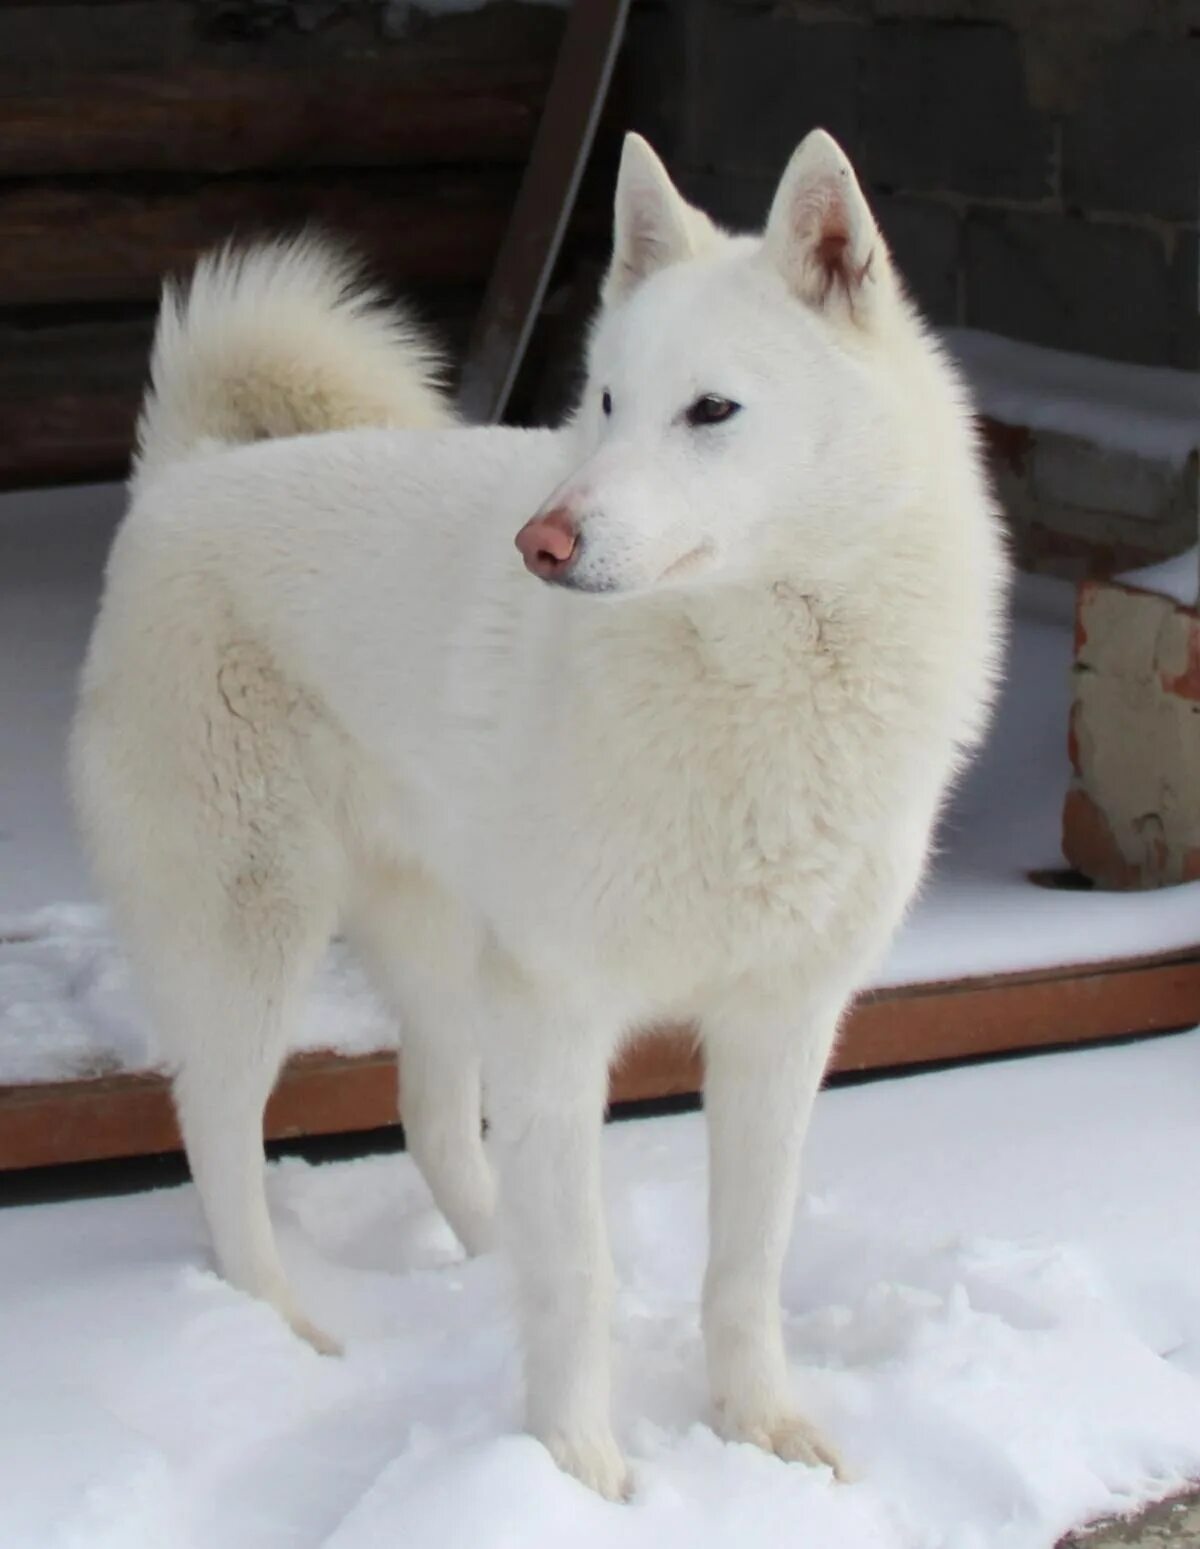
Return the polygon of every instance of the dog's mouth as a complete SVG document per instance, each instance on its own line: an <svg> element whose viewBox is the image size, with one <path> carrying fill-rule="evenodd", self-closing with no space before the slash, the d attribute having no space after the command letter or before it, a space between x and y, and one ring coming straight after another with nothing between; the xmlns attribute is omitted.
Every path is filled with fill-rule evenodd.
<svg viewBox="0 0 1200 1549"><path fill-rule="evenodd" d="M703 541L674 561L663 570L657 578L659 582L674 580L685 579L701 568L712 553L711 543Z"/></svg>
<svg viewBox="0 0 1200 1549"><path fill-rule="evenodd" d="M661 584L687 579L703 569L712 553L712 545L705 540L675 559L652 580L624 584L608 574L592 570L585 564L573 565L560 575L549 579L550 585L587 595L614 597L625 595L644 595Z"/></svg>

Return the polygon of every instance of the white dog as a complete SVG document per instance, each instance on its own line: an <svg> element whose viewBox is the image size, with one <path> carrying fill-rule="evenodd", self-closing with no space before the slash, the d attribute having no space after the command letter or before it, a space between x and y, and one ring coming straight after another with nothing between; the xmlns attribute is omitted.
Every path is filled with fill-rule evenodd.
<svg viewBox="0 0 1200 1549"><path fill-rule="evenodd" d="M996 673L1006 566L960 383L913 313L847 159L818 131L792 157L761 237L730 237L682 200L646 143L628 138L618 179L613 256L578 412L560 432L455 426L428 352L407 323L355 288L346 263L310 242L214 257L162 308L130 511L115 542L73 739L74 782L84 830L155 1017L197 1186L223 1273L326 1349L291 1297L267 1217L260 1120L310 974L336 928L345 930L404 1019L403 1108L410 1145L439 1205L469 1252L492 1245L496 1165L500 1231L515 1263L525 1330L528 1424L566 1470L611 1498L628 1487L610 1419L610 1269L598 1149L609 1063L623 1039L651 1022L694 1022L703 1040L711 1156L711 1247L702 1312L715 1420L721 1432L794 1460L833 1460L797 1409L782 1343L778 1288L809 1112L846 1002L880 958L920 878L948 781L982 731Z"/></svg>

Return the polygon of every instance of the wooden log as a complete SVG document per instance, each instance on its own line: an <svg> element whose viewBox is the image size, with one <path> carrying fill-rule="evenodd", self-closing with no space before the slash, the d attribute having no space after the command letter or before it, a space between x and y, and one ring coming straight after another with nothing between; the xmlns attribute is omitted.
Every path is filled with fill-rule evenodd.
<svg viewBox="0 0 1200 1549"><path fill-rule="evenodd" d="M0 323L0 488L124 475L145 372L152 327L150 313L125 319L71 322L45 328Z"/></svg>
<svg viewBox="0 0 1200 1549"><path fill-rule="evenodd" d="M353 239L374 260L388 280L405 286L478 282L487 277L517 188L513 169L486 173L384 173L208 180L165 188L124 183L10 184L0 190L0 306L28 306L48 303L151 300L157 295L163 274L187 272L200 251L231 236L292 231L313 223Z"/></svg>
<svg viewBox="0 0 1200 1549"><path fill-rule="evenodd" d="M0 110L0 174L24 176L152 171L232 171L329 165L374 166L520 160L532 140L545 81L491 83L466 70L450 75L434 90L427 80L409 90L379 63L365 72L338 66L298 79L268 69L242 69L236 76L199 66L164 78L108 77L98 82L78 77L65 80L55 94L8 96Z"/></svg>
<svg viewBox="0 0 1200 1549"><path fill-rule="evenodd" d="M492 6L479 13L439 18L399 39L387 39L376 24L288 32L272 39L208 40L196 25L194 5L113 7L107 14L73 9L65 37L51 7L0 10L0 176L181 171L217 172L326 165L384 166L521 160L529 149L551 76L562 27L562 14L543 6Z"/></svg>
<svg viewBox="0 0 1200 1549"><path fill-rule="evenodd" d="M125 477L132 445L133 429L144 385L154 312L147 306L120 317L97 317L94 309L86 309L73 322L59 316L56 308L32 322L0 321L0 489ZM478 284L464 287L422 287L406 297L452 360L462 348L482 292Z"/></svg>

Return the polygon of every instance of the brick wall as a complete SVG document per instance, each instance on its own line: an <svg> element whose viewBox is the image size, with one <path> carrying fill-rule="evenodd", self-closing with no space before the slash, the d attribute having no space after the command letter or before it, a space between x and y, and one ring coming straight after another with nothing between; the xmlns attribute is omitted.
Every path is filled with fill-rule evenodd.
<svg viewBox="0 0 1200 1549"><path fill-rule="evenodd" d="M692 195L733 223L757 223L789 151L808 128L821 123L841 139L864 175L902 271L934 320L991 330L1041 344L1135 363L1195 369L1200 363L1200 0L794 0L776 5L747 0L660 0L634 9L632 44L638 124L660 145Z"/></svg>

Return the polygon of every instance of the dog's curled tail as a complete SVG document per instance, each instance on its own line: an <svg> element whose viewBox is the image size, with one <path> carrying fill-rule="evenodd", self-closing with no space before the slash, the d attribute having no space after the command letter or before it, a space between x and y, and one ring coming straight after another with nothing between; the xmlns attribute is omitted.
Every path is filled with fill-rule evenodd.
<svg viewBox="0 0 1200 1549"><path fill-rule="evenodd" d="M433 427L454 423L454 414L440 387L440 360L406 313L384 305L380 293L364 281L357 260L326 240L308 235L244 248L226 246L201 258L189 284L165 286L151 357L149 387L138 424L135 475L140 479L205 444L240 444L262 439L362 426Z"/></svg>

